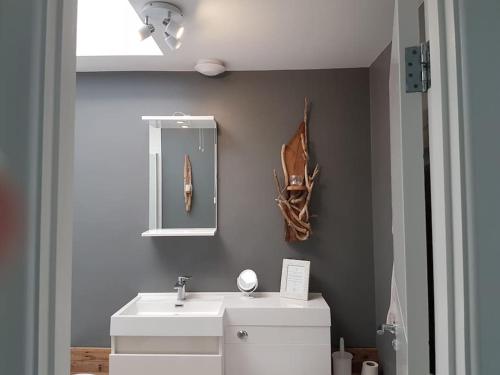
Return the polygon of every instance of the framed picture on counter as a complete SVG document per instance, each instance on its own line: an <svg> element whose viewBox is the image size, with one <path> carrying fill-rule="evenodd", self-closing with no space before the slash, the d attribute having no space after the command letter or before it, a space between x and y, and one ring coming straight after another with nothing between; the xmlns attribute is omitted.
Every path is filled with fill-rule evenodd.
<svg viewBox="0 0 500 375"><path fill-rule="evenodd" d="M302 300L308 300L310 267L310 261L306 261L289 259L284 259L283 262L281 282L280 297Z"/></svg>

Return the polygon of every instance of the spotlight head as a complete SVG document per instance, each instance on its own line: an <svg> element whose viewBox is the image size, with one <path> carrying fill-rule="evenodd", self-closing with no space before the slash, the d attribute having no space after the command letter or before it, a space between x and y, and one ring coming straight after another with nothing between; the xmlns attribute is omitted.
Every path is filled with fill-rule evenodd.
<svg viewBox="0 0 500 375"><path fill-rule="evenodd" d="M167 22L165 29L165 33L169 35L173 36L177 39L179 39L183 36L184 30L184 26L171 19Z"/></svg>
<svg viewBox="0 0 500 375"><path fill-rule="evenodd" d="M183 43L172 35L166 35L165 40L166 43L168 47L172 50L176 50L180 48L182 44Z"/></svg>
<svg viewBox="0 0 500 375"><path fill-rule="evenodd" d="M181 25L177 33L177 34L176 38L178 39L182 38L182 37L184 34L185 29L183 25Z"/></svg>
<svg viewBox="0 0 500 375"><path fill-rule="evenodd" d="M154 26L150 24L145 24L139 29L138 34L139 40L142 41L150 37L155 30Z"/></svg>

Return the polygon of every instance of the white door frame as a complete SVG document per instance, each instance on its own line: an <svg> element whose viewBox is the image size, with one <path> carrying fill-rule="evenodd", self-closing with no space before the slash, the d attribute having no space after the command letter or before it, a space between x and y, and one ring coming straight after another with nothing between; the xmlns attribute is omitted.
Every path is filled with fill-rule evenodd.
<svg viewBox="0 0 500 375"><path fill-rule="evenodd" d="M466 225L467 218L465 185L466 187L464 135L460 62L460 42L458 10L457 0L426 0L426 19L431 51L431 88L428 95L429 109L429 133L431 180L434 283L436 375L452 374L461 375L470 375L474 373L471 366L470 316L468 291L472 280L468 272L467 230Z"/></svg>
<svg viewBox="0 0 500 375"><path fill-rule="evenodd" d="M46 14L44 26L45 32L44 63L43 97L41 101L43 107L42 143L40 229L39 280L38 287L38 352L37 375L68 375L70 366L71 312L72 239L73 214L72 210L74 138L74 124L76 64L76 34L77 0L44 0Z"/></svg>
<svg viewBox="0 0 500 375"><path fill-rule="evenodd" d="M419 0L395 0L394 25L389 78L390 127L392 226L394 258L391 300L391 309L389 321L396 324L395 339L398 343L396 354L396 364L397 374L419 375L429 373L429 333L428 304L428 290L426 236L423 142L423 118L421 94L406 94L406 73L405 48L419 44Z"/></svg>
<svg viewBox="0 0 500 375"><path fill-rule="evenodd" d="M465 188L464 133L462 111L462 85L459 59L460 49L457 0L427 0L427 19L431 44L432 88L429 97L431 128L430 132L433 218L434 262L436 324L436 362L438 375L454 374L469 375L474 368L471 333L470 289L472 280L467 247L467 204ZM42 216L40 265L39 332L39 375L67 375L69 367L70 327L71 305L72 200L74 140L75 66L77 0L47 0L45 89L42 181Z"/></svg>

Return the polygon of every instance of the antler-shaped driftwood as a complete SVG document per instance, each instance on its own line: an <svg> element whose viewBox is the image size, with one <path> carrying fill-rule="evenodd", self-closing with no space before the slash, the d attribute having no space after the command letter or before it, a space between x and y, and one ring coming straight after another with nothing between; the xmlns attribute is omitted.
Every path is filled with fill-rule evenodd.
<svg viewBox="0 0 500 375"><path fill-rule="evenodd" d="M308 239L312 233L310 219L309 206L316 178L319 174L319 167L317 164L311 174L309 174L308 167L309 162L308 141L308 114L309 106L308 99L305 97L304 119L293 138L285 145L281 147L281 159L284 178L283 187L275 169L274 172L274 178L277 191L277 196L276 201L285 221L285 239L288 241L303 241Z"/></svg>

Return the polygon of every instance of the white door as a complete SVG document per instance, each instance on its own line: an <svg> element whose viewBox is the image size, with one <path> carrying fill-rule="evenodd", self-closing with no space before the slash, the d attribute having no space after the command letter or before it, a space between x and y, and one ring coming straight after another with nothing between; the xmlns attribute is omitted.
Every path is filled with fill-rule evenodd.
<svg viewBox="0 0 500 375"><path fill-rule="evenodd" d="M406 93L405 48L418 45L420 40L419 35L419 5L423 2L416 0L395 0L395 6L389 88L390 94L390 129L391 159L392 215L394 254L394 309L393 319L397 326L394 344L396 352L396 366L398 375L420 375L429 374L429 341L428 301L425 200L422 117L422 95L417 93Z"/></svg>

